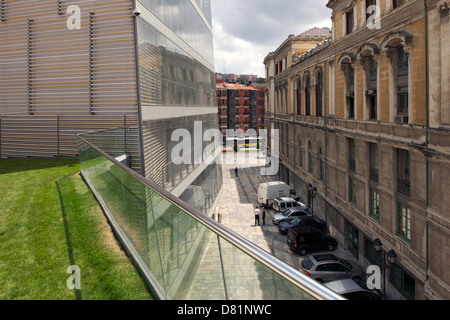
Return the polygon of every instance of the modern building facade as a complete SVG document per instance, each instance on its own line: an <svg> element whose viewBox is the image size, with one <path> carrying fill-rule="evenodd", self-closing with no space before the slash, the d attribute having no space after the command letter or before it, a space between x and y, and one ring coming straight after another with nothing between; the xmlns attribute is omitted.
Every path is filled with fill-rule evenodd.
<svg viewBox="0 0 450 320"><path fill-rule="evenodd" d="M203 203L202 210L209 209L221 186L221 168L216 164L207 165L195 150L204 148L211 141L203 141L203 133L210 129L217 129L217 109L215 103L215 88L213 43L210 0L202 0L161 2L149 0L103 1L38 1L32 0L14 1L2 0L0 7L0 157L64 157L77 156L76 134L125 126L134 128L127 137L127 156L130 167L187 202ZM190 160L178 165L171 152L180 141L171 137L176 129L183 129L192 137L191 148L182 152L190 154Z"/></svg>
<svg viewBox="0 0 450 320"><path fill-rule="evenodd" d="M447 181L450 173L449 88L450 65L447 58L450 54L448 1L440 1L410 1L330 0L327 5L332 11L332 32L327 39L305 54L295 56L289 39L265 59L267 74L267 129L278 129L280 134L281 177L303 195L303 200L309 200L309 184L319 189L314 201L314 211L328 221L331 231L362 265L379 265L385 276L384 290L391 299L450 299L449 249L450 229L449 203L445 196L450 190ZM387 255L392 249L398 256L393 264L387 262ZM375 245L376 239L381 241L382 249L378 252ZM289 57L281 66L284 56Z"/></svg>

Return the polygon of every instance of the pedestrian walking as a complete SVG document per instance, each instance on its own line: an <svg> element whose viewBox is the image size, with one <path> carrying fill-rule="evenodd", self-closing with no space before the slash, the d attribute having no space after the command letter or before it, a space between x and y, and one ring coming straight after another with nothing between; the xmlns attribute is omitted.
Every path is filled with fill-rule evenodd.
<svg viewBox="0 0 450 320"><path fill-rule="evenodd" d="M255 226L258 225L258 226L260 225L260 221L259 219L260 215L260 211L258 207L259 206L256 206L254 211L255 219Z"/></svg>
<svg viewBox="0 0 450 320"><path fill-rule="evenodd" d="M235 171L235 175L237 178L238 174L238 169L236 166Z"/></svg>
<svg viewBox="0 0 450 320"><path fill-rule="evenodd" d="M266 214L264 206L262 206L261 209L262 213L261 211L262 217L262 224L265 225L265 220Z"/></svg>

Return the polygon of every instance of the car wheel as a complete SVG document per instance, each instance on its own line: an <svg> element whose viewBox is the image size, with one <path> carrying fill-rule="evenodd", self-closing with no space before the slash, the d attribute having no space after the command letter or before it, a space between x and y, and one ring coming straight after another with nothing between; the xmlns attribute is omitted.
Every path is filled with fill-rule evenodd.
<svg viewBox="0 0 450 320"><path fill-rule="evenodd" d="M322 279L315 279L318 283L323 284L324 283Z"/></svg>
<svg viewBox="0 0 450 320"><path fill-rule="evenodd" d="M303 256L307 254L307 249L303 247L299 249L299 253L302 257Z"/></svg>
<svg viewBox="0 0 450 320"><path fill-rule="evenodd" d="M327 249L330 251L334 251L336 247L333 243L329 243L327 246Z"/></svg>

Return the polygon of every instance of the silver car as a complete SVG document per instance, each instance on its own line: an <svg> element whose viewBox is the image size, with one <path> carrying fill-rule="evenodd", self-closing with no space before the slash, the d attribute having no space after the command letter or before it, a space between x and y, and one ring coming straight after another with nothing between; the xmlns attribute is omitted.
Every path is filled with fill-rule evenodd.
<svg viewBox="0 0 450 320"><path fill-rule="evenodd" d="M303 271L307 275L319 282L323 283L343 279L353 279L364 280L366 279L366 275L362 267L357 262L344 259L330 253L318 253L316 254L312 254L305 258L301 263L302 267L299 271Z"/></svg>
<svg viewBox="0 0 450 320"><path fill-rule="evenodd" d="M383 296L377 289L370 290L363 281L359 280L345 279L340 280L336 280L331 282L324 283L324 286L334 291L343 297L349 300L383 300Z"/></svg>
<svg viewBox="0 0 450 320"><path fill-rule="evenodd" d="M281 221L296 217L310 215L312 214L310 210L302 207L294 207L285 210L281 212L275 213L272 218L272 220L273 224L278 225Z"/></svg>

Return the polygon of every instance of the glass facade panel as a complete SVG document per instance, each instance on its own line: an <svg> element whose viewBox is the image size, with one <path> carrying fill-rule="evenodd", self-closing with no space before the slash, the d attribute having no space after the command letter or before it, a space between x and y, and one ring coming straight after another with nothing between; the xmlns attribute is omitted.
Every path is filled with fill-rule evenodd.
<svg viewBox="0 0 450 320"><path fill-rule="evenodd" d="M157 17L169 28L174 32L210 63L214 66L213 41L213 36L210 28L212 24L210 0L196 0L196 3L209 24L209 28L195 7L190 1L182 0L140 0L138 1Z"/></svg>
<svg viewBox="0 0 450 320"><path fill-rule="evenodd" d="M138 44L141 100L142 106L180 106L191 107L195 106L204 107L215 107L215 78L214 71L209 69L193 58L181 49L170 40L165 37L143 19L138 18Z"/></svg>

